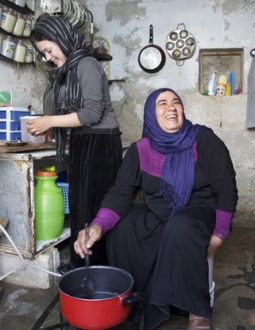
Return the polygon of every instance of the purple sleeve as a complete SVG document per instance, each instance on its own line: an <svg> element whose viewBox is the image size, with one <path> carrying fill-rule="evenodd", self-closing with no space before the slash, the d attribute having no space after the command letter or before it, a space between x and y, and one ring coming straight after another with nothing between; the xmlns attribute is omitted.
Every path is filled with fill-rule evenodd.
<svg viewBox="0 0 255 330"><path fill-rule="evenodd" d="M214 232L213 234L224 240L228 238L229 233L233 218L233 213L220 210L216 210L216 222Z"/></svg>
<svg viewBox="0 0 255 330"><path fill-rule="evenodd" d="M97 213L96 217L95 218L92 222L91 224L94 225L98 225L102 230L103 234L110 230L116 225L120 218L120 216L116 213L110 209L105 208L101 208Z"/></svg>

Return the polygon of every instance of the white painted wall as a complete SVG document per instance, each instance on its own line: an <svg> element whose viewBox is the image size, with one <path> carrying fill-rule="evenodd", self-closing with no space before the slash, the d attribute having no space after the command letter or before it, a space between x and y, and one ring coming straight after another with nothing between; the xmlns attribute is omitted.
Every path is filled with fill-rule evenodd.
<svg viewBox="0 0 255 330"><path fill-rule="evenodd" d="M31 109L37 113L42 113L42 104L43 94L45 87L47 83L47 79L45 73L40 66L36 68L31 64L13 64L0 60L0 91L4 91L8 90L12 92L13 106L20 107L26 107L31 106Z"/></svg>
<svg viewBox="0 0 255 330"><path fill-rule="evenodd" d="M250 50L255 47L255 0L146 0L142 1L126 0L88 0L82 1L93 13L96 27L95 34L106 37L110 41L112 58L111 65L111 79L127 79L124 83L113 83L111 87L111 94L114 106L117 113L123 134L123 141L132 141L140 137L142 124L144 99L154 89L166 86L173 88L184 98L186 116L193 121L210 126L227 145L231 153L237 175L237 180L239 192L239 203L235 223L250 226L255 226L255 205L254 200L255 164L254 160L255 148L255 138L254 131L245 129L247 93L247 77L251 61ZM240 95L228 97L206 97L199 94L198 89L198 79L199 69L198 56L200 48L244 48L244 76L243 91ZM187 29L195 36L197 43L196 51L193 57L185 61L184 65L180 67L167 55L166 64L162 70L155 74L147 74L140 69L137 60L139 52L149 42L149 25L153 23L154 31L154 43L165 49L165 43L168 33L176 28L179 23L184 23Z"/></svg>

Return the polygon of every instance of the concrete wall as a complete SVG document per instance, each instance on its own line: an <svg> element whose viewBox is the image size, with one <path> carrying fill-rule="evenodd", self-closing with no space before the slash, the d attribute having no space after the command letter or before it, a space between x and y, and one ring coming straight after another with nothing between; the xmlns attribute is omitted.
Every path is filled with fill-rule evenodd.
<svg viewBox="0 0 255 330"><path fill-rule="evenodd" d="M44 90L47 85L47 76L44 71L40 65L36 68L31 64L13 64L0 60L0 91L12 91L13 106L20 107L26 107L30 106L33 111L37 113L42 113L42 103Z"/></svg>
<svg viewBox="0 0 255 330"><path fill-rule="evenodd" d="M251 61L250 50L255 47L254 26L255 1L251 0L146 0L142 1L126 0L88 0L83 2L93 13L96 27L95 34L106 37L110 42L113 59L110 64L111 68L111 79L125 79L124 83L113 83L111 87L111 94L121 127L124 141L132 141L140 137L141 133L144 100L151 90L161 87L168 86L176 90L184 99L186 115L194 122L202 123L211 127L227 145L231 153L237 175L239 194L238 210L236 214L235 223L250 226L255 226L254 180L255 181L254 161L255 133L245 128L247 93L247 77ZM199 68L198 56L200 48L244 48L243 85L243 90L240 95L228 97L204 97L198 92ZM169 32L176 29L178 23L184 23L186 27L196 38L197 46L194 56L186 60L183 66L177 66L175 61L167 55L166 63L163 69L155 74L149 74L142 71L139 66L137 60L140 50L149 43L149 25L153 23L154 31L154 43L165 49L166 38Z"/></svg>
<svg viewBox="0 0 255 330"><path fill-rule="evenodd" d="M153 89L165 86L173 87L183 98L187 117L194 122L201 123L212 127L215 131L226 143L231 153L236 170L239 193L239 203L235 223L250 226L255 226L255 204L253 200L253 184L255 180L254 161L254 131L245 129L247 93L247 77L251 61L250 51L255 45L254 35L255 29L254 17L255 7L255 0L146 0L142 1L128 0L81 0L93 13L96 27L95 34L107 38L110 42L113 59L110 63L111 79L125 79L125 82L116 82L111 85L111 95L123 134L123 141L133 141L140 137L141 133L144 101L146 97ZM220 98L203 96L198 92L199 68L198 56L200 48L244 48L243 90L240 95ZM183 66L177 66L175 61L166 54L166 63L163 69L155 74L149 74L142 71L137 62L139 51L149 43L149 25L153 23L154 31L154 43L160 45L164 50L167 35L170 31L175 30L179 23L184 23L187 29L195 36L197 43L195 54L191 59L186 60ZM0 90L12 90L15 106L30 106L37 112L42 112L42 100L43 92L47 83L47 77L42 68L36 69L32 65L19 66L0 61Z"/></svg>

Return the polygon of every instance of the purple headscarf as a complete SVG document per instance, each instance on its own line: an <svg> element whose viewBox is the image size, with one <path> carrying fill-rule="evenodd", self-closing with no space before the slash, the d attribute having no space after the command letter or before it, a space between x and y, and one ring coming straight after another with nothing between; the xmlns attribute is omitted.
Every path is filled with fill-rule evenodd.
<svg viewBox="0 0 255 330"><path fill-rule="evenodd" d="M194 182L194 173L195 163L192 146L197 136L205 126L203 126L196 124L194 125L184 117L183 126L175 133L167 133L160 128L158 124L155 111L156 107L156 99L162 92L169 91L175 94L180 101L184 110L183 104L178 94L174 90L166 88L161 88L151 93L146 100L144 108L144 116L143 137L148 138L153 148L159 152L167 155L164 163L163 172L161 179L161 192L163 196L169 203L173 214L184 207L189 202Z"/></svg>

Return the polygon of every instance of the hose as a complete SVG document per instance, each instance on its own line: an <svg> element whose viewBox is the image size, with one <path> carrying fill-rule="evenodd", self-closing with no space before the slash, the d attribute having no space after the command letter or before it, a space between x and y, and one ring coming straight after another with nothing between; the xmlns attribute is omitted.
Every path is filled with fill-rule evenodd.
<svg viewBox="0 0 255 330"><path fill-rule="evenodd" d="M21 253L19 251L15 244L11 238L8 233L0 223L0 228L7 238L13 247L22 263L22 266L10 271L7 273L1 276L0 277L0 281L7 277L8 276L18 271L23 270L27 267L31 267L37 269L38 269L47 273L54 276L61 277L62 275L63 274L56 273L45 269L39 266L29 264L23 257Z"/></svg>

